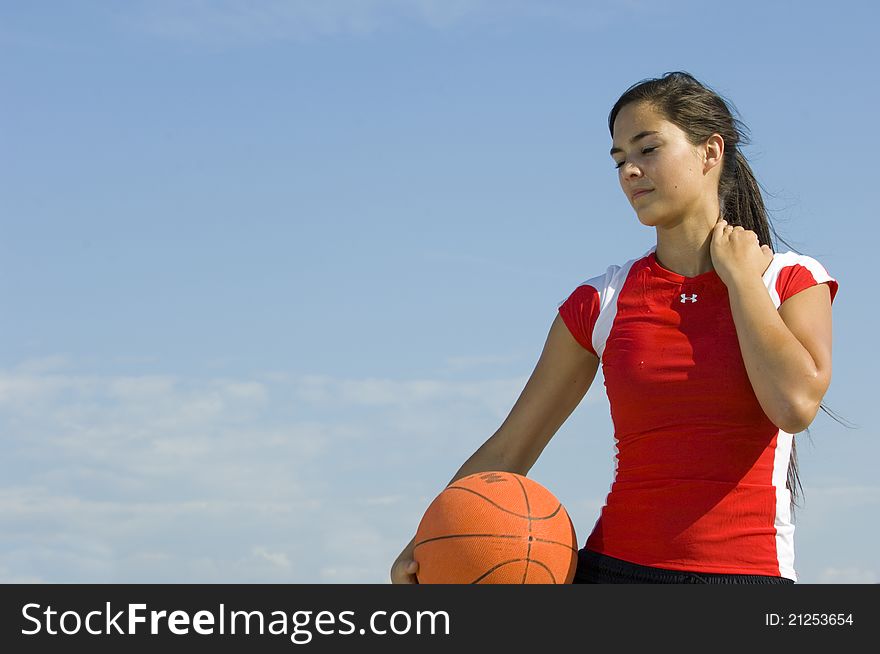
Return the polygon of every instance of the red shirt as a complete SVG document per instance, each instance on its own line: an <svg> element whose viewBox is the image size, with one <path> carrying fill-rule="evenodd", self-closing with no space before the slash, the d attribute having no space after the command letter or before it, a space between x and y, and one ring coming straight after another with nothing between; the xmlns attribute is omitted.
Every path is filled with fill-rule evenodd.
<svg viewBox="0 0 880 654"><path fill-rule="evenodd" d="M715 271L688 278L660 266L652 250L583 283L559 307L560 315L577 341L600 358L615 432L615 470L610 492L585 546L591 550L642 565L699 572L782 576L796 580L789 492L785 487L793 436L777 428L764 413L749 382L733 322L727 288ZM796 293L819 283L829 283L832 301L839 285L817 260L788 251L776 255L762 278L776 307Z"/></svg>

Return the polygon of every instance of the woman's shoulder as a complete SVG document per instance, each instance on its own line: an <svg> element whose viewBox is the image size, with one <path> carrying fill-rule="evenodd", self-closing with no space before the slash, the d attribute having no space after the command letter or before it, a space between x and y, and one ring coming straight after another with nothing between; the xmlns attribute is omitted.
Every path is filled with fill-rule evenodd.
<svg viewBox="0 0 880 654"><path fill-rule="evenodd" d="M837 279L833 278L824 265L814 257L790 251L774 253L773 259L763 276L764 281L774 300L780 303L800 291L817 284L828 283L833 301L839 285Z"/></svg>
<svg viewBox="0 0 880 654"><path fill-rule="evenodd" d="M646 261L650 254L655 251L656 247L652 247L641 255L626 260L620 263L613 263L606 266L604 272L598 273L582 282L577 286L589 285L594 287L601 291L611 283L614 283L616 280L624 278L628 275L635 265Z"/></svg>
<svg viewBox="0 0 880 654"><path fill-rule="evenodd" d="M789 250L785 252L778 252L774 253L773 258L765 273L765 277L774 275L778 275L784 272L790 274L795 271L789 269L801 268L809 272L819 281L821 277L822 281L832 278L825 266L817 258Z"/></svg>
<svg viewBox="0 0 880 654"><path fill-rule="evenodd" d="M775 252L773 263L780 266L800 265L811 266L818 265L824 268L817 258L804 254L789 250L784 252Z"/></svg>
<svg viewBox="0 0 880 654"><path fill-rule="evenodd" d="M606 306L623 286L624 282L635 266L646 259L656 248L652 247L642 255L627 260L620 263L613 263L606 266L604 272L599 272L579 283L575 284L573 289L570 288L569 293L559 304L560 305L569 300L583 301L594 296L599 306Z"/></svg>

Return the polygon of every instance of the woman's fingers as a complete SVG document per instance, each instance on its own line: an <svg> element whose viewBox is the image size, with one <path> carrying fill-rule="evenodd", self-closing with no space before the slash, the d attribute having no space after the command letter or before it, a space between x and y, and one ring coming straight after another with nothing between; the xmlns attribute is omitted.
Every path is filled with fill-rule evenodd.
<svg viewBox="0 0 880 654"><path fill-rule="evenodd" d="M391 578L392 583L397 584L414 584L418 583L416 575L418 571L418 563L413 560L400 560L395 563L392 569Z"/></svg>

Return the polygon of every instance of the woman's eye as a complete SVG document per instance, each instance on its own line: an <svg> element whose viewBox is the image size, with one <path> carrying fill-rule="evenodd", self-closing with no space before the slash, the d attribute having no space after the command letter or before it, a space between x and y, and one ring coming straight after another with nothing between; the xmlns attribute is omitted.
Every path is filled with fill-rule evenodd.
<svg viewBox="0 0 880 654"><path fill-rule="evenodd" d="M654 146L653 147L649 147L642 149L642 154L647 154L656 150L658 146ZM615 169L619 169L624 165L625 161L625 160L620 162L615 165Z"/></svg>

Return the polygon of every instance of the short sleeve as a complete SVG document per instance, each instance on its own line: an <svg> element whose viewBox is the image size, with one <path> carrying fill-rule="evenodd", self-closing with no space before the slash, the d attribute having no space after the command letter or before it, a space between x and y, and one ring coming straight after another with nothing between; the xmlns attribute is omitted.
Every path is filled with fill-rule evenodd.
<svg viewBox="0 0 880 654"><path fill-rule="evenodd" d="M838 281L830 276L822 264L811 257L800 255L796 262L781 269L776 280L776 290L779 296L780 304L801 291L822 283L828 283L832 304L838 289Z"/></svg>
<svg viewBox="0 0 880 654"><path fill-rule="evenodd" d="M596 351L592 343L593 330L599 315L600 305L600 297L598 289L588 284L581 284L559 306L558 310L562 319L575 339L586 349L595 355Z"/></svg>

